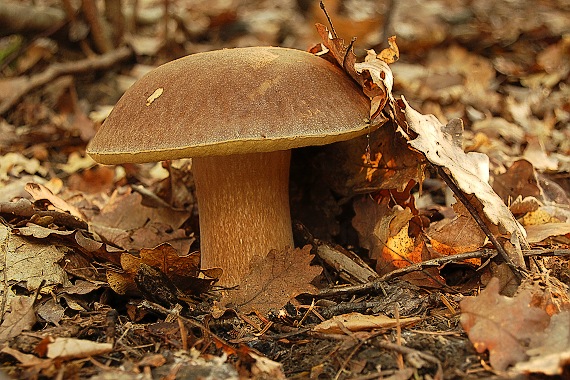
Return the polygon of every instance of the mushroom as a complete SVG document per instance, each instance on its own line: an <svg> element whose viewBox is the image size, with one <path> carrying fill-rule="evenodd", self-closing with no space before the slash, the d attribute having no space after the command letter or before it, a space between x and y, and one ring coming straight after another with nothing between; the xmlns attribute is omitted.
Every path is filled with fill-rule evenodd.
<svg viewBox="0 0 570 380"><path fill-rule="evenodd" d="M369 132L368 117L371 104L361 90L340 68L324 59L304 51L274 47L252 47L221 50L190 55L163 65L146 74L125 93L88 146L87 152L96 162L107 164L140 163L191 157L198 203L202 268L221 267L224 271L220 284L230 286L237 285L247 272L252 258L264 256L272 249L280 250L293 245L288 189L290 149L310 145L323 145L352 138Z"/></svg>

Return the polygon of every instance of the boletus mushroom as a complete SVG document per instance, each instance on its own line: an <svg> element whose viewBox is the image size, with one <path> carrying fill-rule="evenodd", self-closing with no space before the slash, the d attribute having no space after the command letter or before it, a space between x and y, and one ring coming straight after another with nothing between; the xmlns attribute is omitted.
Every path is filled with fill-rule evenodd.
<svg viewBox="0 0 570 380"><path fill-rule="evenodd" d="M248 270L252 258L266 255L272 249L280 250L293 245L288 189L290 149L310 145L322 145L349 139L367 133L370 103L361 90L341 69L324 59L304 51L274 47L252 47L221 50L190 55L163 65L148 73L126 91L89 145L87 151L96 162L107 164L140 163L191 157L196 188L199 214L202 268L221 267L224 272L219 284L230 286L237 285Z"/></svg>

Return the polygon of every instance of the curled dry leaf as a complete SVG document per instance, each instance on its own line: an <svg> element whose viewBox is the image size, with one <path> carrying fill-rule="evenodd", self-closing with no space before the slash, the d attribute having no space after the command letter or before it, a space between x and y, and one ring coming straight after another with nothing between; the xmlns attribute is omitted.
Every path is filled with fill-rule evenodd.
<svg viewBox="0 0 570 380"><path fill-rule="evenodd" d="M370 80L365 81L363 87L364 92L371 100L371 106L370 117L373 122L376 119L388 101L393 101L392 89L394 80L392 72L386 61L379 58L374 50L368 50L367 55L364 62L354 64L356 72L360 74L367 72L370 77Z"/></svg>
<svg viewBox="0 0 570 380"><path fill-rule="evenodd" d="M465 153L461 147L461 135L463 131L463 126L460 120L452 121L446 126L442 125L434 115L423 115L412 108L403 98L404 106L404 112L409 128L418 134L417 138L409 141L409 145L425 154L430 162L447 170L459 188L467 194L472 194L482 203L484 213L491 223L498 225L502 233L509 233L511 242L516 248L511 258L515 264L524 267L524 262L521 250L529 247L526 237L526 232L497 194L493 190L488 182L489 174L489 161L486 155L473 152Z"/></svg>
<svg viewBox="0 0 570 380"><path fill-rule="evenodd" d="M222 302L226 307L230 307L243 313L255 311L265 314L272 308L280 308L293 298L302 293L314 293L317 289L310 282L322 272L322 267L309 265L315 255L311 255L311 246L307 245L301 249L293 249L289 248L281 251L273 250L269 252L267 256L256 260L250 265L250 271L241 282L238 290L231 292Z"/></svg>
<svg viewBox="0 0 570 380"><path fill-rule="evenodd" d="M485 245L486 236L462 203L457 202L452 205L456 215L452 220L445 219L430 226L427 234L433 249L441 255L453 255L476 250ZM480 266L481 259L473 259L468 261Z"/></svg>
<svg viewBox="0 0 570 380"><path fill-rule="evenodd" d="M63 338L59 337L47 345L47 358L60 358L64 359L77 358L84 358L103 354L113 351L113 343L100 343L82 339L68 338Z"/></svg>
<svg viewBox="0 0 570 380"><path fill-rule="evenodd" d="M64 212L68 212L72 215L82 220L86 219L82 212L74 206L70 204L58 196L54 194L46 187L40 184L34 183L29 183L25 185L25 190L36 200L47 199L55 208Z"/></svg>
<svg viewBox="0 0 570 380"><path fill-rule="evenodd" d="M319 23L318 22L315 26L322 39L322 43L330 52L338 64L345 69L350 76L359 83L362 83L362 78L359 76L354 68L354 64L356 63L356 56L352 48L349 49L345 46L343 38L335 38L327 28L327 27Z"/></svg>
<svg viewBox="0 0 570 380"><path fill-rule="evenodd" d="M120 258L120 262L123 272L109 269L107 272L107 279L112 289L119 294L127 294L138 293L138 288L136 282L137 274L140 278L140 271L142 266L153 268L154 271L158 271L166 276L168 282L174 286L183 293L187 293L197 295L207 290L221 275L221 268L212 268L207 270L201 271L199 267L200 263L200 257L199 253L193 253L185 255L180 255L177 250L168 243L164 243L152 249L142 249L139 257L126 253L121 254ZM200 278L200 273L209 278ZM155 278L158 276L150 276Z"/></svg>
<svg viewBox="0 0 570 380"><path fill-rule="evenodd" d="M354 332L358 331L378 329L386 329L398 326L399 325L403 327L422 321L420 317L411 317L407 318L393 319L384 315L366 315L356 312L335 316L330 319L319 324L313 328L313 331L322 333L335 334L343 334L346 330Z"/></svg>

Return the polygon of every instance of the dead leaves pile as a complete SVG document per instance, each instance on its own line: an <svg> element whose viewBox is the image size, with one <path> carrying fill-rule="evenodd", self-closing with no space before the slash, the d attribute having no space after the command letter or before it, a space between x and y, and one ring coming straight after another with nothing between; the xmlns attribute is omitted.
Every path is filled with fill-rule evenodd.
<svg viewBox="0 0 570 380"><path fill-rule="evenodd" d="M106 354L123 343L108 342L98 328L106 323L79 320L82 311L104 315L108 287L119 295L142 297L175 311L180 303L199 316L210 314L198 305L204 299L214 304L214 317L236 315L256 329L254 336L263 336L276 321L267 315L277 315L277 321L301 329L310 318L312 334L344 335L363 344L381 332L410 327L425 320L416 316L390 318L380 313L347 312L328 318L321 316L327 302L301 306L299 299L319 298L318 280L322 280L323 266L311 265L317 253L339 277L355 286L423 261L487 248L487 238L464 205L443 193L445 206L417 190L417 186L434 186L434 178L425 178L428 163L441 168L460 188L493 235L497 236L515 265L524 266L523 254L530 248L568 247L570 235L568 187L562 188L559 174L570 172L568 119L567 92L569 38L565 36L534 54L518 36L524 34L531 39L547 30L562 33L567 23L557 12L542 10L531 20L511 20L502 3L480 2L469 9L475 16L470 22L472 29L492 14L496 29L474 37L452 21L465 16L456 7L425 7L411 13L407 4L398 5L392 25L406 50L426 51L427 59L420 63L398 61L400 51L394 37L388 39L388 48L378 53L370 50L362 62L348 45L322 25L316 27L324 43L311 51L341 66L362 88L371 101L370 136L331 147L332 156L341 158L324 169L334 191L347 199L360 193L373 193L355 200L352 224L377 273L359 262L364 275L359 277L333 259L325 259L321 245L273 252L253 263L240 288L211 293L220 268L200 269L191 222L193 199L188 163L118 168L100 167L76 151L93 135L95 123L104 118L109 106L101 106L88 117L77 100L76 86L71 77L60 78L41 92L51 106L27 98L15 108L10 123L0 119L0 145L10 150L0 158L0 214L6 221L0 229L4 257L0 264L3 283L0 334L1 353L14 357L29 376L55 376L60 362ZM463 264L481 270L483 282L498 274L479 295L465 298L461 303L461 323L478 353L489 352L490 370L560 375L570 362L568 288L547 276L527 279L512 298L500 294L498 289L512 279L481 266L480 259ZM244 347L236 349L219 340L211 339L224 354L218 358L188 347L212 336L195 336L171 313L172 320L143 330L180 345L194 369L208 369L225 378L238 378L237 370L226 362L227 354L237 357L251 376L271 374L272 378L285 378L282 366ZM70 324L71 316L96 331L89 339L62 337L56 329L29 345L9 346L39 322L58 327ZM48 39L36 40L17 63L17 73L23 73L54 56L54 47ZM438 46L447 35L461 36L463 44L481 37L489 47L501 40L506 51L492 59L454 43ZM425 288L442 289L446 281L439 268L430 268L404 277ZM221 34L223 25L234 22L239 13L211 10L195 25L205 33L207 24ZM130 42L140 55L157 54L163 46L161 39L136 36ZM340 21L338 31L350 27L370 39L370 25L376 25L381 15L356 23L335 12ZM163 366L166 360L163 355L148 355L133 364L137 372ZM130 75L119 77L123 88L150 68L137 64ZM541 261L544 271L558 266L567 272L567 261L547 257ZM22 84L20 77L0 82L4 96ZM132 347L154 342L134 340L130 324L122 333ZM133 324L145 317L132 303L127 312ZM282 29L274 21L264 21L275 31ZM292 317L285 306L290 301L296 314ZM197 29L187 28L185 32L195 36ZM394 95L403 92L409 101ZM179 19L178 26L190 21Z"/></svg>

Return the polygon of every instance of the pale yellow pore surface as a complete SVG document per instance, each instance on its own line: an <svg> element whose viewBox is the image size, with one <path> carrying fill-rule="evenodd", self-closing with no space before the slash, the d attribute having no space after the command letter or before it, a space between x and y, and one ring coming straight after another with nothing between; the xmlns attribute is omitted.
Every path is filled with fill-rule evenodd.
<svg viewBox="0 0 570 380"><path fill-rule="evenodd" d="M281 250L288 246L293 246L288 189L290 150L242 155L210 157L201 157L193 160L193 169L196 186L200 219L200 244L203 269L215 267L221 267L225 272L218 284L228 286L237 285L247 273L252 259L266 256L271 249Z"/></svg>

